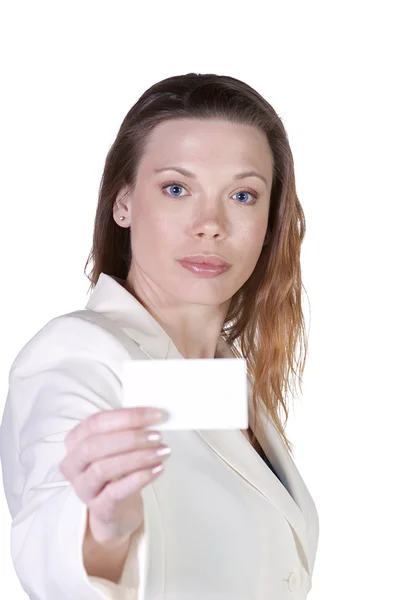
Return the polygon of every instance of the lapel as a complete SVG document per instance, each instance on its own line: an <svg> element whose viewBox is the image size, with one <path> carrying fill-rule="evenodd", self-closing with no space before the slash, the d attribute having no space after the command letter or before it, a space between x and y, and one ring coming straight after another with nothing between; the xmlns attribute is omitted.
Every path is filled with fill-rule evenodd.
<svg viewBox="0 0 400 600"><path fill-rule="evenodd" d="M288 522L300 545L302 558L306 569L310 573L310 566L308 561L307 524L303 513L304 485L299 473L272 420L268 418L265 407L261 405L256 428L254 424L254 413L252 397L253 390L252 379L248 376L248 390L249 424L265 453L284 484L277 479L245 437L240 430L199 430L195 431L203 440L229 467L233 469L268 500L274 504ZM85 308L100 313L117 324L140 348L149 359L184 359L165 331L140 302L124 288L122 280L102 273ZM215 358L236 358L222 336L217 346Z"/></svg>

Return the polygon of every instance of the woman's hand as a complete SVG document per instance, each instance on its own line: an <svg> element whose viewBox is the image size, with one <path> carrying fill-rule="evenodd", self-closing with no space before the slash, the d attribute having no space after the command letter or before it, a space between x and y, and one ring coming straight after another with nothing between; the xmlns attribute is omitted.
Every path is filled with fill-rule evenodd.
<svg viewBox="0 0 400 600"><path fill-rule="evenodd" d="M167 458L168 447L160 444L161 434L144 428L164 422L166 418L156 419L157 408L137 407L102 411L88 417L67 434L65 442L68 453L60 465L61 472L72 484L77 495L87 505L90 530L93 539L102 544L127 538L141 526L144 517L142 500L140 491L157 477L164 469L163 461ZM149 439L149 435L158 436L155 440ZM156 453L165 450L165 455Z"/></svg>

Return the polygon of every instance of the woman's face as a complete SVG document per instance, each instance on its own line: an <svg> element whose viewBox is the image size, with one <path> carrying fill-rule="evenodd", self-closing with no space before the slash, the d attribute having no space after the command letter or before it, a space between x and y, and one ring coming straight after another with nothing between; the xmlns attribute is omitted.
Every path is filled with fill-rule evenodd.
<svg viewBox="0 0 400 600"><path fill-rule="evenodd" d="M220 304L230 299L250 277L261 253L267 229L272 177L272 156L266 136L254 127L221 120L174 119L161 123L150 133L149 142L138 169L136 186L127 198L116 203L114 218L119 225L131 228L132 263L128 278L133 286L168 302L213 305ZM211 276L183 266L179 261L185 257L198 254L215 255L231 265L226 271ZM266 179L266 183L255 175L237 178L240 173L254 171ZM184 169L194 175L178 173L173 167ZM122 221L118 219L122 215L126 218Z"/></svg>

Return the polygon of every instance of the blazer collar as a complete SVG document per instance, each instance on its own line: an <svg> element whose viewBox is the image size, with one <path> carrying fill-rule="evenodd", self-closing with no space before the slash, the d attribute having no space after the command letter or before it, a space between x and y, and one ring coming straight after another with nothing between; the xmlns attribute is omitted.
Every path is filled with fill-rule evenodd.
<svg viewBox="0 0 400 600"><path fill-rule="evenodd" d="M117 323L141 348L150 358L163 359L181 356L177 349L168 335L160 325L138 300L123 286L124 282L122 279L101 273L87 304L86 309L101 313L109 319Z"/></svg>
<svg viewBox="0 0 400 600"><path fill-rule="evenodd" d="M261 404L256 428L255 425L253 403L253 382L248 376L248 392L249 424L256 437L284 485L279 481L239 430L195 430L208 446L228 465L240 474L252 486L279 509L290 525L294 534L300 545L300 553L305 568L311 575L309 549L306 518L308 492L290 455L285 447L278 431L272 420L268 418L265 406ZM100 313L117 324L141 349L151 359L184 359L168 335L160 325L136 298L123 287L123 280L101 273L98 281L85 308ZM221 337L217 346L215 358L235 358L234 354L225 340Z"/></svg>
<svg viewBox="0 0 400 600"><path fill-rule="evenodd" d="M140 347L144 353L153 359L161 359L184 358L178 350L168 335L158 322L146 309L124 286L124 280L101 272L98 280L86 305L86 309L100 313L118 324ZM221 336L217 346L215 358L232 357L233 354L228 345Z"/></svg>

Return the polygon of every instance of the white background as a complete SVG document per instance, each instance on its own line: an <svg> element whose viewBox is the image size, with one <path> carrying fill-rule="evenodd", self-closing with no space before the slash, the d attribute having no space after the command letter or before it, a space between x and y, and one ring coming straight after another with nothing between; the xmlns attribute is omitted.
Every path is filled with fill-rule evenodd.
<svg viewBox="0 0 400 600"><path fill-rule="evenodd" d="M5 404L10 364L23 345L51 318L85 306L89 282L82 272L89 252L98 191L105 156L126 113L144 90L164 77L191 72L226 74L242 79L259 91L275 108L287 128L295 160L297 189L308 222L303 248L304 312L310 330L309 349L302 396L295 400L287 432L295 447L295 461L315 500L320 518L320 541L310 597L314 600L345 600L400 597L398 573L400 535L398 445L399 397L399 195L399 22L395 17L397 2L287 2L149 2L20 2L12 0L1 4L1 136L1 313L0 409ZM0 493L0 598L27 599L12 568L9 539L11 521L4 496Z"/></svg>

